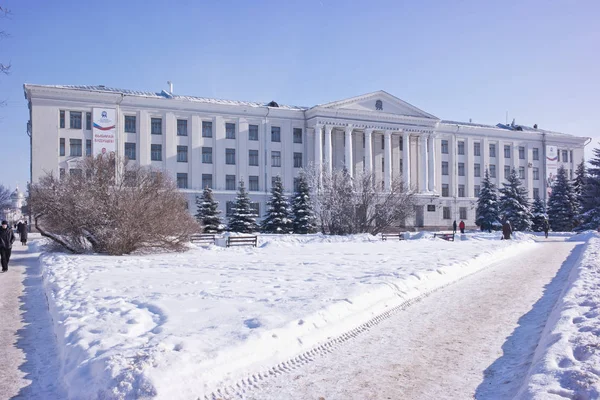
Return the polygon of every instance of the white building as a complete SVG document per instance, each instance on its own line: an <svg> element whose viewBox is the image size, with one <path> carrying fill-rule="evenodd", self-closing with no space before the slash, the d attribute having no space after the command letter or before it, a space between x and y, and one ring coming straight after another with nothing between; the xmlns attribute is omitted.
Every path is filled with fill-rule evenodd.
<svg viewBox="0 0 600 400"><path fill-rule="evenodd" d="M195 197L207 185L212 187L225 215L226 202L234 200L238 181L243 179L262 216L274 176L281 175L285 189L292 190L301 168L313 163L330 169L350 165L351 173L373 170L385 188L396 176L402 176L418 194L419 203L413 220L406 225L447 228L455 220L464 220L469 227L474 225L477 195L485 169L489 169L495 183L499 186L512 167L519 172L532 198L547 195L546 177L556 175L556 165L563 165L571 174L582 159L587 138L516 125L486 125L441 120L383 91L311 107L301 107L238 101L231 101L176 95L170 90L157 93L115 89L102 86L56 86L24 84L24 91L30 107L31 159L31 178L33 183L50 170L57 174L76 173L76 161L83 155L111 151L146 165L166 170L176 178L182 191L188 194L190 211L195 212Z"/></svg>

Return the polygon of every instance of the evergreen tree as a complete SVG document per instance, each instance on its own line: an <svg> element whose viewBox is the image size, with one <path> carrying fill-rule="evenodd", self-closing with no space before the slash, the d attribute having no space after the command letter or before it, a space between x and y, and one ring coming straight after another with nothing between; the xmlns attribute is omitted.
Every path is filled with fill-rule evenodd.
<svg viewBox="0 0 600 400"><path fill-rule="evenodd" d="M597 230L600 226L600 148L595 148L593 151L595 156L589 162L590 166L587 172L588 174L585 181L582 198L582 209L581 207L583 223L581 228L586 229L590 229Z"/></svg>
<svg viewBox="0 0 600 400"><path fill-rule="evenodd" d="M220 216L219 216L221 212L218 209L218 203L214 198L212 191L209 187L206 187L201 197L197 196L196 197L197 212L195 216L198 221L203 227L203 233L219 233L223 231L223 225Z"/></svg>
<svg viewBox="0 0 600 400"><path fill-rule="evenodd" d="M541 198L537 197L534 201L532 207L532 230L535 232L543 232L543 223L547 218L546 207L545 203Z"/></svg>
<svg viewBox="0 0 600 400"><path fill-rule="evenodd" d="M228 230L232 232L247 233L257 232L259 228L256 222L257 215L252 208L243 180L240 180L239 186L231 217L229 219L229 223Z"/></svg>
<svg viewBox="0 0 600 400"><path fill-rule="evenodd" d="M489 175L489 171L486 169L479 196L477 203L476 216L477 214L476 224L482 228L482 230L492 230L495 226L499 226L499 209L498 196L496 188L492 182Z"/></svg>
<svg viewBox="0 0 600 400"><path fill-rule="evenodd" d="M292 220L290 216L291 212L288 200L285 196L282 181L280 176L276 176L274 182L271 192L271 197L267 204L267 213L261 225L262 232L269 233L276 233L280 234L291 233L293 228L292 224Z"/></svg>
<svg viewBox="0 0 600 400"><path fill-rule="evenodd" d="M552 187L552 191L548 201L548 211L550 227L554 231L572 231L574 227L574 220L575 212L573 208L574 198L573 189L567 176L567 172L561 164L558 170L555 182Z"/></svg>
<svg viewBox="0 0 600 400"><path fill-rule="evenodd" d="M299 179L298 187L292 202L293 226L293 232L297 234L307 234L317 232L316 222L313 210L310 194L310 189L306 178L304 174L300 174Z"/></svg>
<svg viewBox="0 0 600 400"><path fill-rule="evenodd" d="M581 162L577 167L575 173L575 178L572 183L574 199L575 200L574 207L575 214L575 218L577 225L581 222L581 211L583 200L583 193L585 184L586 174L585 163L583 158Z"/></svg>
<svg viewBox="0 0 600 400"><path fill-rule="evenodd" d="M503 220L509 220L514 231L526 231L531 229L532 219L528 197L528 191L523 185L515 169L513 168L506 182L502 184L503 188L499 189L500 193L500 214Z"/></svg>

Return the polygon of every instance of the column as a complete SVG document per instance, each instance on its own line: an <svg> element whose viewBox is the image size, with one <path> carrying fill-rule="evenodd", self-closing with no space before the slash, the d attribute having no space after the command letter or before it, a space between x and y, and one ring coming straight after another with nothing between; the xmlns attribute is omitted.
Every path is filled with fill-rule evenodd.
<svg viewBox="0 0 600 400"><path fill-rule="evenodd" d="M322 124L316 124L314 128L315 130L315 139L314 146L315 144L314 155L314 164L316 169L319 174L322 172L323 155L322 136Z"/></svg>
<svg viewBox="0 0 600 400"><path fill-rule="evenodd" d="M385 149L384 170L384 185L385 191L391 191L392 171L392 139L391 141L392 136L392 132L386 129L385 134L385 146L384 144Z"/></svg>
<svg viewBox="0 0 600 400"><path fill-rule="evenodd" d="M330 173L332 172L333 155L332 152L332 132L333 126L329 125L325 125L325 145L324 152L325 170Z"/></svg>
<svg viewBox="0 0 600 400"><path fill-rule="evenodd" d="M353 129L352 125L348 125L345 130L345 165L351 177L353 176L353 166L352 153L353 155L352 148L352 133Z"/></svg>
<svg viewBox="0 0 600 400"><path fill-rule="evenodd" d="M427 150L427 138L422 135L419 138L419 144L421 152L419 163L419 192L428 192L428 173Z"/></svg>
<svg viewBox="0 0 600 400"><path fill-rule="evenodd" d="M365 131L365 170L367 174L371 174L373 171L373 164L372 141L372 137L373 129L368 127Z"/></svg>
<svg viewBox="0 0 600 400"><path fill-rule="evenodd" d="M410 178L410 135L406 132L402 134L403 146L403 177L404 183L407 189L410 189L410 183L411 185Z"/></svg>
<svg viewBox="0 0 600 400"><path fill-rule="evenodd" d="M435 173L436 169L435 136L431 134L428 139L429 161L429 182L428 188L430 192L436 192L436 186Z"/></svg>

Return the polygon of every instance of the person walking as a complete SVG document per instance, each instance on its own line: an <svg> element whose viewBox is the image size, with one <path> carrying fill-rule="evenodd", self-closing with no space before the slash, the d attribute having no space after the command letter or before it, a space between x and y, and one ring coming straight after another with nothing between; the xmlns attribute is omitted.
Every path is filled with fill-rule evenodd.
<svg viewBox="0 0 600 400"><path fill-rule="evenodd" d="M503 239L508 240L511 238L512 231L512 227L511 226L510 221L506 220L502 226L503 235Z"/></svg>
<svg viewBox="0 0 600 400"><path fill-rule="evenodd" d="M545 218L543 224L543 230L545 234L545 238L548 238L549 227L549 223L548 219Z"/></svg>
<svg viewBox="0 0 600 400"><path fill-rule="evenodd" d="M20 238L22 245L27 245L28 227L26 220L25 222L19 222L17 226L17 228Z"/></svg>
<svg viewBox="0 0 600 400"><path fill-rule="evenodd" d="M2 269L1 272L7 272L8 268L8 265L11 254L12 245L15 239L13 231L6 220L2 220L0 228L0 261Z"/></svg>
<svg viewBox="0 0 600 400"><path fill-rule="evenodd" d="M457 224L456 220L454 220L453 225L453 233L456 233L457 229Z"/></svg>
<svg viewBox="0 0 600 400"><path fill-rule="evenodd" d="M463 234L465 233L465 224L463 220L461 220L459 224L459 228L462 235Z"/></svg>

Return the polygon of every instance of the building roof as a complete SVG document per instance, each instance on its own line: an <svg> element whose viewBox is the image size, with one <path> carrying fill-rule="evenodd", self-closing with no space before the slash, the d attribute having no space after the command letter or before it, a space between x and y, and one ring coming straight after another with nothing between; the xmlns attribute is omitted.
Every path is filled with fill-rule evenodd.
<svg viewBox="0 0 600 400"><path fill-rule="evenodd" d="M535 133L541 134L542 133L557 135L573 136L573 135L531 127L523 125L513 124L505 124L499 123L495 125L491 125L475 123L467 122L462 122L446 120L441 121L442 124L484 128L493 129L500 129L510 131L519 131Z"/></svg>

